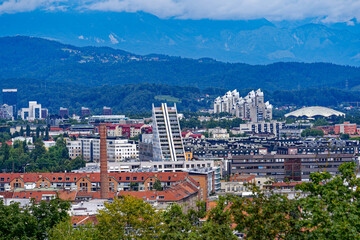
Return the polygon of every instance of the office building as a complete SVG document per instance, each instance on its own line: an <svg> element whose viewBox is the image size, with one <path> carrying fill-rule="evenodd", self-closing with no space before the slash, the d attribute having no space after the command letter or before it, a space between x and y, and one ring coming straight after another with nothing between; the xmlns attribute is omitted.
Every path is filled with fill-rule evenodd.
<svg viewBox="0 0 360 240"><path fill-rule="evenodd" d="M5 104L12 107L13 108L12 111L14 119L18 118L17 117L17 89L4 89L2 90L3 98L3 104Z"/></svg>
<svg viewBox="0 0 360 240"><path fill-rule="evenodd" d="M114 137L107 137L107 157L108 161L123 161L129 159L138 159L138 151L136 145L137 144L129 143L127 139L118 138ZM100 139L98 136L94 137L93 135L88 137L82 137L77 140L81 142L81 149L84 160L89 161L96 161L96 162L100 161ZM70 146L72 145L67 145Z"/></svg>
<svg viewBox="0 0 360 240"><path fill-rule="evenodd" d="M59 111L59 115L62 119L63 118L67 117L68 119L69 115L69 111L68 108L66 108L60 107Z"/></svg>
<svg viewBox="0 0 360 240"><path fill-rule="evenodd" d="M176 104L172 107L168 107L166 103L162 103L160 107L152 106L153 130L153 153L154 161L184 161L185 157L180 128L179 122L177 117L177 113Z"/></svg>
<svg viewBox="0 0 360 240"><path fill-rule="evenodd" d="M334 130L335 134L356 134L357 132L357 127L356 123L345 122L342 124L336 124Z"/></svg>
<svg viewBox="0 0 360 240"><path fill-rule="evenodd" d="M2 104L4 105L0 106L0 119L11 120L15 119L14 118L13 110L13 106L10 106L6 104Z"/></svg>
<svg viewBox="0 0 360 240"><path fill-rule="evenodd" d="M249 120L252 122L261 122L265 120L272 120L272 112L273 106L268 102L264 102L264 94L259 88L257 91L253 91L249 92L247 96L243 98L239 96L239 92L236 90L227 92L224 96L216 98L214 102L214 113L218 113L225 112L230 113L244 120Z"/></svg>
<svg viewBox="0 0 360 240"><path fill-rule="evenodd" d="M281 122L275 121L271 120L273 121L265 122L253 122L242 124L240 124L240 128L239 131L242 135L243 133L250 134L271 134L277 137L281 136L280 135L280 129L282 129L285 124L285 122Z"/></svg>
<svg viewBox="0 0 360 240"><path fill-rule="evenodd" d="M47 109L43 109L42 106L35 101L29 101L29 107L27 108L22 108L20 111L21 118L24 120L27 120L32 121L38 119L43 119L47 117Z"/></svg>
<svg viewBox="0 0 360 240"><path fill-rule="evenodd" d="M227 172L230 175L238 173L241 174L251 174L257 176L262 176L274 178L278 181L282 181L286 179L297 181L309 181L309 175L314 172L321 172L326 171L333 175L339 174L338 168L342 163L356 161L357 157L353 154L333 154L330 153L326 154L280 154L252 155L234 156L228 161Z"/></svg>
<svg viewBox="0 0 360 240"><path fill-rule="evenodd" d="M125 115L94 115L90 117L89 116L89 121L87 121L91 124L96 123L111 123L116 124L123 123L125 124L128 119Z"/></svg>
<svg viewBox="0 0 360 240"><path fill-rule="evenodd" d="M103 115L112 115L112 109L109 107L104 106L103 109Z"/></svg>
<svg viewBox="0 0 360 240"><path fill-rule="evenodd" d="M91 114L91 112L89 108L85 107L81 107L81 117L84 117L92 115Z"/></svg>
<svg viewBox="0 0 360 240"><path fill-rule="evenodd" d="M48 115L48 109L46 108L42 108L41 111L41 117L42 119L46 119Z"/></svg>

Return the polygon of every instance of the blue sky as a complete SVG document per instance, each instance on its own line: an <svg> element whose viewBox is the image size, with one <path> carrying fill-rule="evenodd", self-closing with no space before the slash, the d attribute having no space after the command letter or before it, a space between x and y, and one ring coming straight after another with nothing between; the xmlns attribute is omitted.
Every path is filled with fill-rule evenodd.
<svg viewBox="0 0 360 240"><path fill-rule="evenodd" d="M142 11L150 13L162 18L166 18L173 17L185 19L200 19L204 18L215 19L253 19L264 18L275 21L286 20L300 20L308 18L316 18L323 22L346 22L353 18L359 19L360 11L360 0L0 0L0 14L8 13L29 12L36 10L53 11L66 11L70 10L81 11L107 11L120 12L124 11L131 12ZM353 22L348 23L353 25Z"/></svg>

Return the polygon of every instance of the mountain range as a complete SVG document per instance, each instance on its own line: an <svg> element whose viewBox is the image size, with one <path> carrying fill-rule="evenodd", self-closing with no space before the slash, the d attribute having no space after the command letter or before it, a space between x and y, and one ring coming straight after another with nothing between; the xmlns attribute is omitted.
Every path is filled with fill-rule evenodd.
<svg viewBox="0 0 360 240"><path fill-rule="evenodd" d="M155 54L145 55L140 55L125 51L108 47L79 47L51 40L33 37L18 36L0 38L0 88L17 88L19 92L19 107L26 107L28 101L36 100L48 108L52 113L56 113L60 107L67 107L76 113L82 105L89 107L96 113L100 113L103 106L111 106L115 113L138 113L150 111L152 103L158 104L162 102L177 103L179 110L195 111L205 108L209 108L214 98L237 87L243 97L252 89L262 88L265 92L265 98L276 106L293 105L302 106L307 105L336 106L345 102L360 101L360 68L326 63L288 63L282 62L265 65L252 65L241 63L223 63L210 58L194 59Z"/></svg>
<svg viewBox="0 0 360 240"><path fill-rule="evenodd" d="M311 88L335 88L353 90L360 90L360 68L356 67L336 65L327 63L308 63L282 62L265 65L252 65L240 63L226 63L207 58L195 59L175 57L155 54L147 55L139 55L117 49L106 47L79 47L41 38L18 36L0 38L0 79L21 78L29 78L42 80L50 84L55 82L60 83L73 83L87 87L93 86L135 84L144 83L204 88L213 87L228 89L261 88L269 91Z"/></svg>
<svg viewBox="0 0 360 240"><path fill-rule="evenodd" d="M311 19L298 22L285 21L279 22L271 22L265 19L249 20L214 20L204 19L198 20L169 18L163 19L147 13L141 12L129 13L125 12L71 11L60 12L34 11L30 12L0 15L0 36L10 36L21 35L41 37L79 46L106 46L124 50L140 55L146 55L154 53L191 58L210 58L226 62L237 62L253 64L266 64L283 61L288 62L324 62L345 65L360 66L360 25L355 18L345 23L324 24Z"/></svg>

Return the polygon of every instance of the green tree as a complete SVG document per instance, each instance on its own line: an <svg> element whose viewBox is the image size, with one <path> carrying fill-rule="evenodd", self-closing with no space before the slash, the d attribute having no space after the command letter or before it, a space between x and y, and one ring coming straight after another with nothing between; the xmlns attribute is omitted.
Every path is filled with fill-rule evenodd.
<svg viewBox="0 0 360 240"><path fill-rule="evenodd" d="M36 239L37 229L37 222L35 217L31 213L28 209L22 209L19 203L13 203L8 206L4 205L3 201L0 199L0 222L1 220L0 228L0 240L15 239Z"/></svg>
<svg viewBox="0 0 360 240"><path fill-rule="evenodd" d="M47 202L45 201L41 201L37 203L33 200L30 205L29 209L37 221L37 225L36 230L38 239L47 239L50 229L60 222L65 220L69 218L68 211L70 208L70 203L59 198L55 198Z"/></svg>
<svg viewBox="0 0 360 240"><path fill-rule="evenodd" d="M252 198L243 198L235 196L229 198L232 203L230 212L233 217L235 223L237 224L236 229L237 231L246 235L246 239L275 239L279 238L284 239L297 239L301 238L301 229L298 223L299 211L296 200L289 200L286 196L272 192L266 192L254 184L249 184L248 187L253 193Z"/></svg>
<svg viewBox="0 0 360 240"><path fill-rule="evenodd" d="M36 130L36 139L40 138L40 127L37 127Z"/></svg>
<svg viewBox="0 0 360 240"><path fill-rule="evenodd" d="M119 199L115 198L113 202L109 204L105 203L106 208L100 211L99 215L97 217L99 222L97 227L101 239L150 239L158 237L162 228L161 224L160 214L149 204L140 199L130 196L124 196Z"/></svg>
<svg viewBox="0 0 360 240"><path fill-rule="evenodd" d="M26 136L29 137L30 137L31 133L31 130L29 125L27 125L26 128Z"/></svg>
<svg viewBox="0 0 360 240"><path fill-rule="evenodd" d="M93 224L90 223L83 226L77 226L75 229L71 223L70 219L69 219L65 221L62 221L56 225L50 230L49 235L49 240L95 240L100 239L100 237L96 228Z"/></svg>
<svg viewBox="0 0 360 240"><path fill-rule="evenodd" d="M301 207L301 216L300 220L303 230L306 234L308 239L360 239L360 190L358 186L360 185L360 179L356 177L357 165L353 162L349 162L341 165L337 170L341 173L333 177L327 172L310 173L310 182L299 185L296 188L306 194L305 197L299 199L298 205Z"/></svg>
<svg viewBox="0 0 360 240"><path fill-rule="evenodd" d="M228 202L226 198L220 196L215 207L208 212L207 217L207 221L203 225L200 230L201 235L201 239L206 239L210 240L214 239L237 239L237 237L233 234L233 230L231 228L232 221L230 209L227 204Z"/></svg>
<svg viewBox="0 0 360 240"><path fill-rule="evenodd" d="M152 188L157 191L162 191L163 189L162 184L161 186L161 181L157 179L156 179L154 183Z"/></svg>
<svg viewBox="0 0 360 240"><path fill-rule="evenodd" d="M48 141L50 139L49 136L49 129L47 126L45 129L45 135L44 140Z"/></svg>
<svg viewBox="0 0 360 240"><path fill-rule="evenodd" d="M0 202L0 239L40 239L38 240L46 239L51 228L60 222L70 218L69 217L67 212L69 209L71 204L57 198L51 200L48 202L42 201L38 204L32 201L30 206L21 208L19 203L13 203L6 207L1 200Z"/></svg>
<svg viewBox="0 0 360 240"><path fill-rule="evenodd" d="M310 129L309 128L305 129L303 132L302 130L301 136L303 137L307 137L311 136L316 137L321 137L325 134L324 133L322 130L318 129Z"/></svg>

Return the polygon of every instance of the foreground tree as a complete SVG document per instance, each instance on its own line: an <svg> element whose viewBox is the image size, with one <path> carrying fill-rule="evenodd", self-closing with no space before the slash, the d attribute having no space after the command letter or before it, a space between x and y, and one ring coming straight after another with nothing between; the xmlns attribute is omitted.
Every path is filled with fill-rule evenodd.
<svg viewBox="0 0 360 240"><path fill-rule="evenodd" d="M246 239L301 239L301 227L298 223L298 219L300 215L296 200L289 200L286 196L269 192L259 189L259 187L254 185L249 185L249 187L253 193L253 198L230 197L229 199L232 203L230 212L233 217L234 223L237 224L236 229L238 232L246 234Z"/></svg>
<svg viewBox="0 0 360 240"><path fill-rule="evenodd" d="M100 211L99 215L97 216L99 223L96 227L98 230L100 235L100 239L145 239L158 238L162 229L160 214L149 204L140 199L130 196L124 196L119 199L116 198L111 204L105 204L106 208Z"/></svg>
<svg viewBox="0 0 360 240"><path fill-rule="evenodd" d="M84 226L79 226L75 229L71 223L70 219L65 220L67 221L63 221L59 223L53 228L50 230L49 235L49 240L80 240L78 239L85 240L93 240L100 239L99 233L98 232L96 228L91 224L87 224Z"/></svg>
<svg viewBox="0 0 360 240"><path fill-rule="evenodd" d="M13 203L8 206L4 205L2 201L0 201L0 239L47 239L49 230L57 224L69 218L67 212L69 209L70 204L57 198L47 202L43 201L38 204L32 202L31 206L22 208L20 207L19 203Z"/></svg>
<svg viewBox="0 0 360 240"><path fill-rule="evenodd" d="M353 162L341 164L338 170L341 173L333 178L329 172L317 173L312 173L310 176L311 182L302 184L296 187L308 195L300 199L298 203L301 208L302 215L300 221L304 231L309 239L360 239L360 190L358 186L360 186L360 179L356 177L356 172L357 165Z"/></svg>

